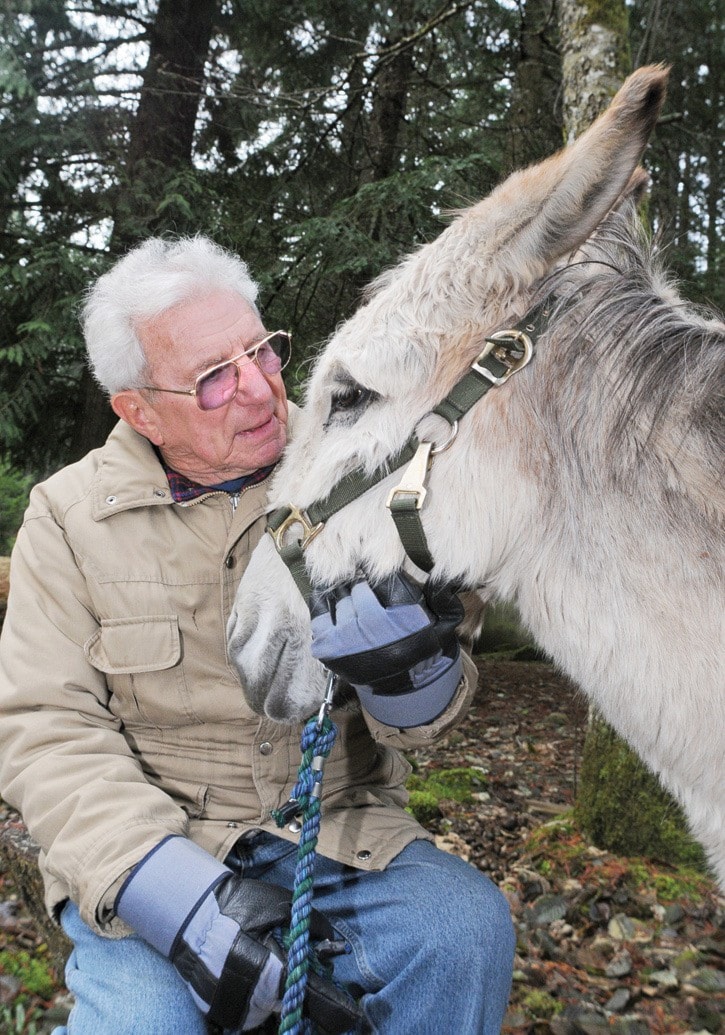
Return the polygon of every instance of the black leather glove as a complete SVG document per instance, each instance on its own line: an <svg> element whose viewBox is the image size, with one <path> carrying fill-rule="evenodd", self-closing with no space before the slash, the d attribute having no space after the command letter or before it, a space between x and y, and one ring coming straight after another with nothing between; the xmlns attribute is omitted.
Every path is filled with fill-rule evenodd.
<svg viewBox="0 0 725 1035"><path fill-rule="evenodd" d="M212 1023L226 1029L247 1031L260 1026L272 1012L279 1011L285 978L285 958L272 933L289 925L291 893L277 886L236 875L203 849L183 837L167 837L134 868L117 897L115 913L156 949L170 959L189 988L198 1007ZM355 1028L361 1013L350 995L311 970L308 975L306 1013L325 1034L338 1035ZM323 915L312 909L310 941L335 940L334 930Z"/></svg>
<svg viewBox="0 0 725 1035"><path fill-rule="evenodd" d="M312 620L312 653L330 670L343 677L354 687L367 711L382 723L402 728L428 724L444 711L453 696L462 676L460 649L455 631L464 614L460 601L447 585L429 586L423 591L399 570L383 582L372 585L362 579L327 590L313 592L310 605Z"/></svg>

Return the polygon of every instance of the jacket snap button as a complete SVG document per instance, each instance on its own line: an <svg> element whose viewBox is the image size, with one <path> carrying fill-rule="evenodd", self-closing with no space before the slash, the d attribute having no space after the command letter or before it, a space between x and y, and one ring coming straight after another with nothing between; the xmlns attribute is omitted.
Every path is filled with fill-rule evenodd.
<svg viewBox="0 0 725 1035"><path fill-rule="evenodd" d="M357 852L357 858L361 861L367 861L371 856L371 851L367 850L362 850Z"/></svg>
<svg viewBox="0 0 725 1035"><path fill-rule="evenodd" d="M166 491L162 489L159 488L154 490L154 496L159 497L157 498L162 498L166 496Z"/></svg>
<svg viewBox="0 0 725 1035"><path fill-rule="evenodd" d="M106 499L106 501L105 501L108 505L112 505L113 504L117 501L117 497L114 495L109 495Z"/></svg>
<svg viewBox="0 0 725 1035"><path fill-rule="evenodd" d="M262 755L270 755L273 750L273 745L269 742L265 741L260 744L259 750Z"/></svg>
<svg viewBox="0 0 725 1035"><path fill-rule="evenodd" d="M238 823L233 821L231 821L227 823L227 827L231 829L235 829L238 827Z"/></svg>
<svg viewBox="0 0 725 1035"><path fill-rule="evenodd" d="M235 564L235 557L230 554L225 560L225 566L229 569L233 568Z"/></svg>

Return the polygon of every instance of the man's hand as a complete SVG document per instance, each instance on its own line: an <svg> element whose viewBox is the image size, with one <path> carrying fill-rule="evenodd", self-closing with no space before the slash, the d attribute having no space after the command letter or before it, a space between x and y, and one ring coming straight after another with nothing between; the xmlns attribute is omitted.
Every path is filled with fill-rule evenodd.
<svg viewBox="0 0 725 1035"><path fill-rule="evenodd" d="M166 838L135 867L116 898L116 914L156 949L170 959L189 988L195 1002L209 1021L226 1029L246 1031L260 1026L271 1013L280 1009L286 967L272 932L289 925L291 893L279 887L237 875L185 837ZM309 971L305 1013L325 1032L336 1035L355 1029L360 1013L351 997L332 983ZM313 909L311 921L312 942L336 937L329 922Z"/></svg>
<svg viewBox="0 0 725 1035"><path fill-rule="evenodd" d="M346 679L355 688L368 714L388 725L403 728L429 724L443 712L453 697L462 675L460 650L455 630L463 617L463 608L457 596L446 587L431 588L425 594L400 571L373 587L364 579L313 594L311 603L312 625L312 653L332 671Z"/></svg>

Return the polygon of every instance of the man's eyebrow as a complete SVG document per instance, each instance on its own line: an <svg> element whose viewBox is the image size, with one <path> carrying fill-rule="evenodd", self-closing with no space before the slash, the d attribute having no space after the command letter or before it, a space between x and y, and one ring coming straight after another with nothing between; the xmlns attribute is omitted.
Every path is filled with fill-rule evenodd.
<svg viewBox="0 0 725 1035"><path fill-rule="evenodd" d="M189 375L192 380L196 380L200 375L211 368L222 364L228 362L253 348L267 336L270 332L266 331L247 342L246 343L239 339L229 345L229 355L221 356L215 360L208 360L199 364L190 370Z"/></svg>

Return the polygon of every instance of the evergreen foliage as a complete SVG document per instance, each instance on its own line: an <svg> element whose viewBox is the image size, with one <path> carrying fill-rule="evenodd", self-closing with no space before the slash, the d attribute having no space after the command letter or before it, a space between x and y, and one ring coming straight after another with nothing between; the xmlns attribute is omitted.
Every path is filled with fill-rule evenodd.
<svg viewBox="0 0 725 1035"><path fill-rule="evenodd" d="M278 0L272 5L240 0L91 0L81 9L62 0L7 0L0 9L0 130L3 142L0 186L0 447L15 463L45 474L104 434L84 368L76 305L85 287L119 252L150 233L208 233L246 258L260 281L266 320L294 331L297 358L289 379L292 396L299 395L309 360L339 322L358 305L364 285L405 252L440 232L450 212L486 194L512 164L536 160L562 140L556 20L546 0L516 6L505 0L409 0L395 6L334 0ZM633 0L630 49L641 59L674 62L672 101L648 158L655 182L651 218L675 244L676 264L697 295L722 300L722 158L715 143L722 139L721 38L715 0L661 6Z"/></svg>
<svg viewBox="0 0 725 1035"><path fill-rule="evenodd" d="M8 556L12 548L18 530L22 522L24 512L27 506L29 493L32 486L32 478L15 470L5 461L0 458L0 557Z"/></svg>

